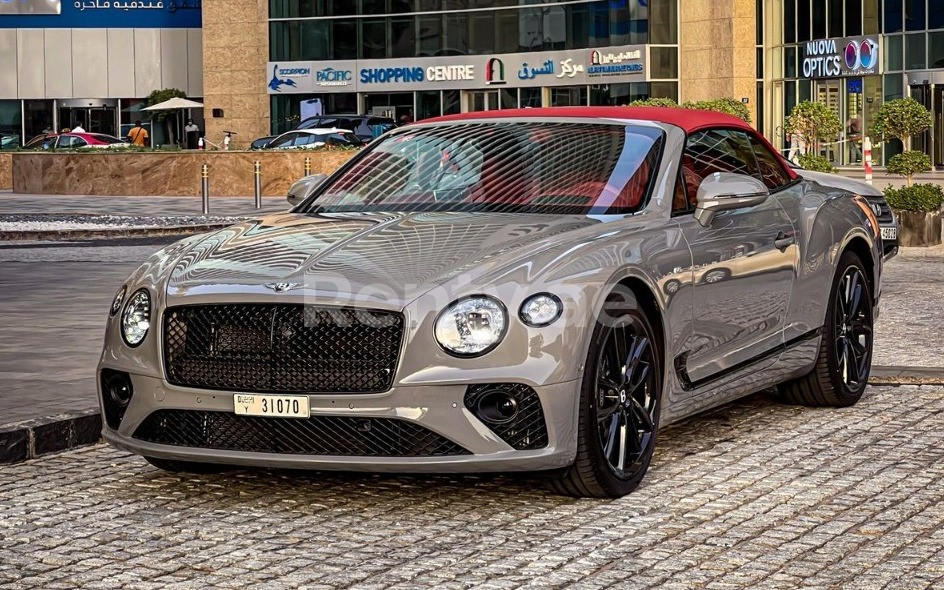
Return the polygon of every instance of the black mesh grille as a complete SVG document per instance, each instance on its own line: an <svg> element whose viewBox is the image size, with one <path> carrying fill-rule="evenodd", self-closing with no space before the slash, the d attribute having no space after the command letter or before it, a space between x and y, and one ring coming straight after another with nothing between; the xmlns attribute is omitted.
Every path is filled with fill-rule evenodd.
<svg viewBox="0 0 944 590"><path fill-rule="evenodd" d="M167 379L172 384L196 388L254 392L335 392L370 393L386 391L390 388L396 367L403 329L403 317L400 313L346 308L332 308L300 305L248 304L189 306L169 308L164 315L164 360Z"/></svg>
<svg viewBox="0 0 944 590"><path fill-rule="evenodd" d="M890 208L884 198L867 196L866 199L871 206L874 205L873 209L879 222L884 225L892 222L893 216ZM874 211L876 206L879 211Z"/></svg>
<svg viewBox="0 0 944 590"><path fill-rule="evenodd" d="M177 410L158 410L147 417L134 432L134 438L144 441L167 445L249 452L341 456L388 457L409 457L467 455L471 453L459 445L413 422L391 418L367 418L316 416L306 419L253 417L224 412Z"/></svg>
<svg viewBox="0 0 944 590"><path fill-rule="evenodd" d="M548 444L548 435L542 407L537 391L524 384L506 383L504 384L481 384L469 386L464 400L466 407L494 432L513 448L519 450L527 450L545 448ZM500 423L490 422L479 415L479 401L491 392L497 390L503 391L514 397L518 405L518 412L511 421Z"/></svg>

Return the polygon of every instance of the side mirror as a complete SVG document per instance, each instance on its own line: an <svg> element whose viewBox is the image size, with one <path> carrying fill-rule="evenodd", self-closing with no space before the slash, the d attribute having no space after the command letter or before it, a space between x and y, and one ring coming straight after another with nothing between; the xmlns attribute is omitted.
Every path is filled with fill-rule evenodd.
<svg viewBox="0 0 944 590"><path fill-rule="evenodd" d="M293 184L290 188L287 195L287 199L292 207L296 206L306 199L312 192L328 178L329 174L315 174L304 177Z"/></svg>
<svg viewBox="0 0 944 590"><path fill-rule="evenodd" d="M762 203L769 197L769 191L764 183L753 177L745 175L725 172L715 172L703 179L697 191L697 205L694 215L695 219L704 227L710 226L714 216L717 212L721 211L752 207Z"/></svg>

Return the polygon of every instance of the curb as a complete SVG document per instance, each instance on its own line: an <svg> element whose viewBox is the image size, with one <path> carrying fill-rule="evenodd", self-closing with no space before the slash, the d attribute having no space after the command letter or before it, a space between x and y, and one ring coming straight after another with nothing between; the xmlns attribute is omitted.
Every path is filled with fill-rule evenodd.
<svg viewBox="0 0 944 590"><path fill-rule="evenodd" d="M218 230L231 226L239 221L224 223L180 226L141 228L129 228L110 230L105 229L95 230L68 230L46 231L14 231L0 232L0 241L13 241L22 240L37 241L60 240L65 241L83 239L107 238L150 237L178 235L186 235Z"/></svg>
<svg viewBox="0 0 944 590"><path fill-rule="evenodd" d="M82 412L63 414L0 426L0 464L11 464L53 453L60 452L81 446L95 444L101 440L102 420L100 411L96 409Z"/></svg>
<svg viewBox="0 0 944 590"><path fill-rule="evenodd" d="M0 427L0 465L16 463L53 453L69 450L77 447L95 444L101 441L102 421L100 410L96 409L82 412L65 414L26 421ZM921 385L944 386L944 368L933 368L898 366L873 366L868 384L888 386Z"/></svg>

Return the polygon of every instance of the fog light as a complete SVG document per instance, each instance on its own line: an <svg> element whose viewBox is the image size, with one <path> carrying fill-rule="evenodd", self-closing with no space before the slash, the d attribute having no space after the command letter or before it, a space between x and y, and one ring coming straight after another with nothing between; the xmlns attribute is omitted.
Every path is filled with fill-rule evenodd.
<svg viewBox="0 0 944 590"><path fill-rule="evenodd" d="M518 403L516 398L509 393L502 390L494 390L482 395L477 404L476 413L479 418L488 423L499 424L508 422L514 419L518 413Z"/></svg>
<svg viewBox="0 0 944 590"><path fill-rule="evenodd" d="M133 396L133 387L128 373L103 368L100 379L105 422L111 428L117 430L125 412Z"/></svg>

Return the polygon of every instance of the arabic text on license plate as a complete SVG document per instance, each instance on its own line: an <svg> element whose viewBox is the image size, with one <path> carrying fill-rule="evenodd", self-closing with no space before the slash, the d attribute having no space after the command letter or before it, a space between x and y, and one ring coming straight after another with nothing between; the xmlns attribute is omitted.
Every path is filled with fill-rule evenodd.
<svg viewBox="0 0 944 590"><path fill-rule="evenodd" d="M889 228L881 228L881 235L882 239L888 240L893 239L897 239L897 228Z"/></svg>
<svg viewBox="0 0 944 590"><path fill-rule="evenodd" d="M310 417L309 397L305 396L253 395L240 394L234 394L235 413L254 416L306 418Z"/></svg>

